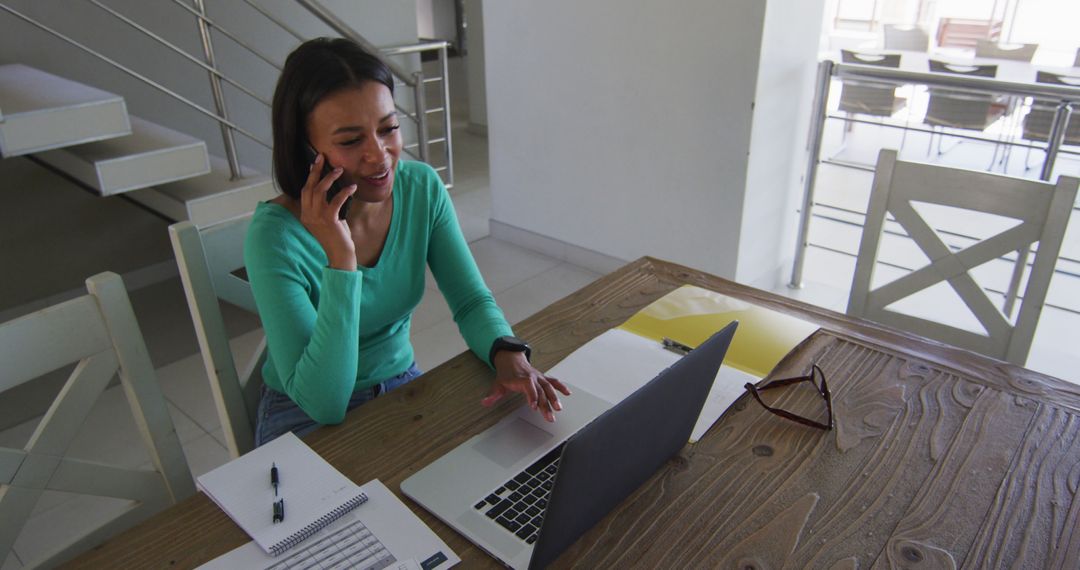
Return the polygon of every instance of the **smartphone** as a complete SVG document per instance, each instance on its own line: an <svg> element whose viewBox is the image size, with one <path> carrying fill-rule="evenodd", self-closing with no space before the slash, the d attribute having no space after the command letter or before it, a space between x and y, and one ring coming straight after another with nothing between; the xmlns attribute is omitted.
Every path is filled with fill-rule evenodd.
<svg viewBox="0 0 1080 570"><path fill-rule="evenodd" d="M327 202L330 203L337 194L347 185L343 175L333 182L327 193ZM345 219L352 199L351 195L345 201L341 207L338 214L339 219ZM331 173L333 169L328 160L324 160L321 177L324 178ZM308 159L310 163L314 162L318 154L312 146L307 145Z"/></svg>

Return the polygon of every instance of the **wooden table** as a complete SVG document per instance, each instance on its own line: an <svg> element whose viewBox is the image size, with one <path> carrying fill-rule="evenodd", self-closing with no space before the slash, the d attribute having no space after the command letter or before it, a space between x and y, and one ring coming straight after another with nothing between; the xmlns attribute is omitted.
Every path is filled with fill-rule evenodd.
<svg viewBox="0 0 1080 570"><path fill-rule="evenodd" d="M557 567L738 568L1079 568L1080 556L1080 386L750 288L669 263L643 258L541 311L515 328L535 344L534 362L545 370L583 344L681 284L694 284L811 320L823 327L784 359L773 376L803 374L814 361L825 371L833 394L836 429L825 433L770 415L744 395L697 445L689 445L560 558ZM513 410L521 401L508 401L490 410L479 405L492 375L474 356L462 354L401 389L354 410L343 425L318 430L306 441L333 465L359 483L378 477L396 492L403 479ZM244 543L248 537L205 497L197 494L73 561L74 567L183 568L197 565ZM405 502L461 556L464 568L497 567L495 562L406 498ZM781 404L796 409L821 405L795 389L781 397Z"/></svg>

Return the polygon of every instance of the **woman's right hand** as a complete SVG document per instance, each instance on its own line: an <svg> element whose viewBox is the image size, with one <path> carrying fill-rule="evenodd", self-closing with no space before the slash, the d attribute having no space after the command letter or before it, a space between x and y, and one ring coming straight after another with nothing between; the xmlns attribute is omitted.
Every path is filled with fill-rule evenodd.
<svg viewBox="0 0 1080 570"><path fill-rule="evenodd" d="M323 248L327 256L330 268L351 271L357 270L355 247L347 221L339 219L338 214L346 199L356 191L356 184L344 188L328 204L327 193L332 184L342 173L342 168L336 168L321 178L325 156L320 153L310 167L310 173L302 190L300 204L301 211L300 220L303 226L313 235Z"/></svg>

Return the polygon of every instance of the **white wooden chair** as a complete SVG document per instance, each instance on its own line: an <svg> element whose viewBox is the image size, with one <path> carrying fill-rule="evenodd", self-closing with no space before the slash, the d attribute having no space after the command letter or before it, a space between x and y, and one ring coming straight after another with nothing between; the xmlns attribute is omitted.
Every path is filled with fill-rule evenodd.
<svg viewBox="0 0 1080 570"><path fill-rule="evenodd" d="M44 374L73 363L78 363L23 449L0 447L0 560L5 560L37 502L46 490L133 500L129 508L103 525L58 548L43 560L25 561L28 567L57 565L195 492L194 483L121 278L113 273L101 273L86 280L89 294L0 325L0 392L33 380ZM138 429L152 460L153 470L128 469L103 463L64 457L97 400L117 373Z"/></svg>
<svg viewBox="0 0 1080 570"><path fill-rule="evenodd" d="M896 96L896 85L869 81L843 81L838 109L849 114L863 114L881 117L890 117L903 108L907 100ZM898 68L900 64L900 54L888 54L882 55L864 54L848 50L841 50L842 62L894 68Z"/></svg>
<svg viewBox="0 0 1080 570"><path fill-rule="evenodd" d="M907 102L905 98L896 96L897 85L893 84L861 80L844 80L841 85L841 90L838 108L849 116L856 114L870 115L884 119L891 117L904 108ZM900 66L901 54L866 54L848 50L841 50L841 62L895 68ZM847 122L842 135L844 141L853 127L854 122ZM901 150L906 139L907 130L905 128L901 142Z"/></svg>
<svg viewBox="0 0 1080 570"><path fill-rule="evenodd" d="M1056 114L1057 101L1034 98L1029 111L1024 117L1021 137L1027 140L1044 143L1048 143L1050 131ZM1067 145L1080 146L1080 113L1074 112L1070 117L1065 130L1063 143ZM1036 82L1061 85L1080 86L1080 82L1061 74L1042 71L1036 71ZM1025 171L1031 168L1029 161L1032 148L1029 145L1025 159ZM1080 57L1080 49L1077 56Z"/></svg>
<svg viewBox="0 0 1080 570"><path fill-rule="evenodd" d="M943 155L942 142L946 128L985 131L1009 111L1008 97L1004 96L937 87L930 87L924 123L930 125L932 129L926 154L930 154L935 132L938 138L938 155ZM995 78L999 66L993 64L971 65L956 65L941 61L930 59L928 65L930 72ZM1003 134L999 138L999 144L995 144L991 165L996 161Z"/></svg>
<svg viewBox="0 0 1080 570"><path fill-rule="evenodd" d="M236 458L254 447L254 428L262 383L261 370L266 357L266 344L264 336L250 361L238 369L235 362L219 304L220 299L253 313L257 312L250 284L236 272L243 269L243 243L251 217L247 216L200 229L188 221L173 224L168 228L205 367L230 455Z"/></svg>
<svg viewBox="0 0 1080 570"><path fill-rule="evenodd" d="M1060 176L1057 184L896 160L896 150L882 149L879 157L846 313L896 327L1020 365L1025 363L1055 266L1080 180ZM912 202L941 205L1004 216L1022 222L1012 228L954 253L915 209ZM887 309L889 305L942 282L947 282L989 334L985 335ZM1020 260L1009 287L1018 289L1029 250L1035 241L1039 244L1015 320L1007 316L1012 309L998 309L968 271L1016 250ZM930 260L929 264L889 283L871 289L883 226L889 213Z"/></svg>
<svg viewBox="0 0 1080 570"><path fill-rule="evenodd" d="M975 57L980 58L987 58L1011 60L1027 62L1031 62L1039 46L1038 44L1024 44L1004 45L1000 44L996 41L987 39L977 39L975 49Z"/></svg>

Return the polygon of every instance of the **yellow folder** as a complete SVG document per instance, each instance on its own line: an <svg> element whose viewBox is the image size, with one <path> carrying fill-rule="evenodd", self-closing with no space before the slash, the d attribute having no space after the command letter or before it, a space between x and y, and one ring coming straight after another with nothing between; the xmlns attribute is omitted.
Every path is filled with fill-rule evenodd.
<svg viewBox="0 0 1080 570"><path fill-rule="evenodd" d="M696 347L732 320L738 320L740 324L725 359L725 364L759 378L766 377L787 353L816 330L817 326L804 320L695 286L684 285L641 310L619 327L625 330L659 342L665 337L691 347Z"/></svg>

